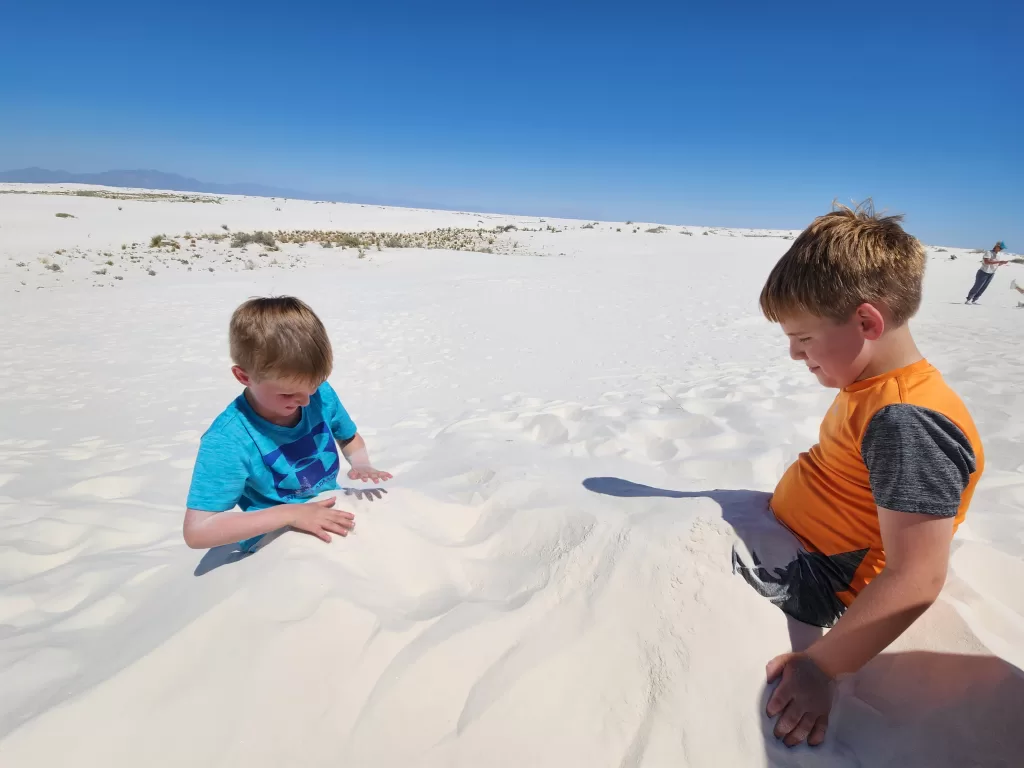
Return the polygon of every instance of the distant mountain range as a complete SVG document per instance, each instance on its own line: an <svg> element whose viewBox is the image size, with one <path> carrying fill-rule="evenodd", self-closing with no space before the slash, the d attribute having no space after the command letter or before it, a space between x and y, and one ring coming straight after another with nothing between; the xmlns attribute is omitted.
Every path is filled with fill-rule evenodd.
<svg viewBox="0 0 1024 768"><path fill-rule="evenodd" d="M74 173L58 170L54 171L40 168L26 168L0 172L0 182L19 183L66 183L98 185L121 188L135 188L233 195L241 195L319 200L325 198L300 191L257 184L222 184L205 182L180 175L153 170L113 170L97 173Z"/></svg>
<svg viewBox="0 0 1024 768"><path fill-rule="evenodd" d="M0 183L73 184L87 184L113 187L265 197L272 197L435 210L464 211L480 211L477 203L469 202L417 200L398 197L380 197L370 194L326 193L313 193L258 184L241 183L233 184L212 183L156 170L113 170L96 173L76 173L33 167L0 172ZM556 206L550 210L531 213L526 210L491 210L487 212L515 215L543 215L568 218L601 218L600 212L577 210L573 208Z"/></svg>

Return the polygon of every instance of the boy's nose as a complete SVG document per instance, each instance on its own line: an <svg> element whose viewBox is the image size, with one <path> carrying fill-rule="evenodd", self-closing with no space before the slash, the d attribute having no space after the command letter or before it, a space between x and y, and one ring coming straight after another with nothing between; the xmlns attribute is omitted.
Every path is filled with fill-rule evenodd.
<svg viewBox="0 0 1024 768"><path fill-rule="evenodd" d="M299 395L297 399L300 406L305 407L309 405L310 400L309 396L305 395Z"/></svg>
<svg viewBox="0 0 1024 768"><path fill-rule="evenodd" d="M805 358L805 354L799 346L797 340L791 340L789 348L791 359L796 360L801 360Z"/></svg>

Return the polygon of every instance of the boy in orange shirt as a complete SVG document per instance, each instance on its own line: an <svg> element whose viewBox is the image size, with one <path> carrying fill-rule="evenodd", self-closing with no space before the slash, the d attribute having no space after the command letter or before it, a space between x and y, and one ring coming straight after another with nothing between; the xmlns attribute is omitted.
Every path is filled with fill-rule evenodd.
<svg viewBox="0 0 1024 768"><path fill-rule="evenodd" d="M770 509L793 545L786 554L774 543L733 558L735 567L756 589L798 621L831 629L805 651L785 654L768 662L767 679L779 682L768 703L768 716L777 717L775 735L791 747L804 741L816 746L824 740L836 676L857 671L903 633L937 598L945 580L952 534L963 520L985 462L980 437L965 406L918 350L907 323L920 306L925 253L920 243L901 228L899 216L877 217L869 204L853 210L841 206L812 222L775 266L762 291L759 303L767 319L779 323L789 339L791 358L805 364L823 386L840 390L821 425L819 441L786 471L772 497Z"/></svg>

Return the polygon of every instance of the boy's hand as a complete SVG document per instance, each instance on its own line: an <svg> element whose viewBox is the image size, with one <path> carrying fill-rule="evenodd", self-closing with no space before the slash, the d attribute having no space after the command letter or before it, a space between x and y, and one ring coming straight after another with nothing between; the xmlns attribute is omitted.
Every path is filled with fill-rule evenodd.
<svg viewBox="0 0 1024 768"><path fill-rule="evenodd" d="M766 705L768 717L779 717L774 730L775 737L783 740L788 747L793 747L806 740L810 746L817 746L824 742L835 683L807 655L799 653L788 653L776 657L768 663L766 670L769 684L782 677Z"/></svg>
<svg viewBox="0 0 1024 768"><path fill-rule="evenodd" d="M333 509L337 497L332 497L322 500L301 504L291 505L295 508L292 514L291 527L311 534L326 542L331 542L331 533L344 537L354 528L354 515L349 512Z"/></svg>
<svg viewBox="0 0 1024 768"><path fill-rule="evenodd" d="M370 466L354 466L348 473L349 479L356 480L360 480L364 482L372 481L376 483L392 479L392 475L387 472L379 471Z"/></svg>

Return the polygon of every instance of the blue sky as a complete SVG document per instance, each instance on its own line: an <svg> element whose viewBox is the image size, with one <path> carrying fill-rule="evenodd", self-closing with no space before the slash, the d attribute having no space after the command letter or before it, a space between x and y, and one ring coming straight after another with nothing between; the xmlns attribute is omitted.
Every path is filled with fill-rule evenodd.
<svg viewBox="0 0 1024 768"><path fill-rule="evenodd" d="M218 182L255 182L325 193L499 211L726 226L802 227L831 203L873 196L879 208L907 214L907 228L929 242L978 247L1003 238L1012 250L1024 253L1024 2L780 3L558 2L273 2L124 2L92 0L88 2L7 3L0 30L0 169L36 166L73 171L152 168Z"/></svg>

